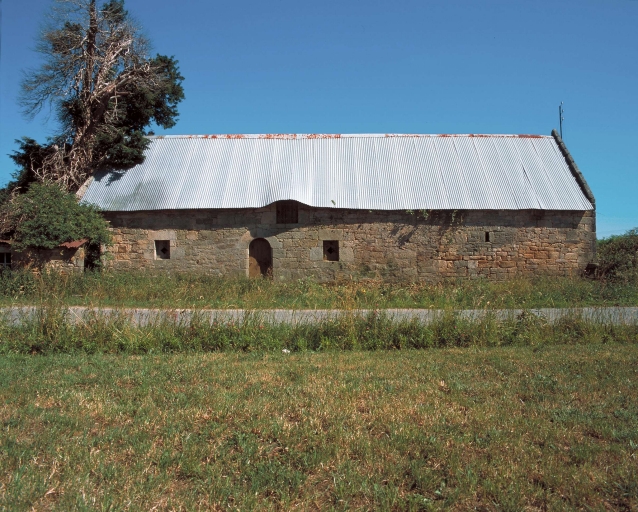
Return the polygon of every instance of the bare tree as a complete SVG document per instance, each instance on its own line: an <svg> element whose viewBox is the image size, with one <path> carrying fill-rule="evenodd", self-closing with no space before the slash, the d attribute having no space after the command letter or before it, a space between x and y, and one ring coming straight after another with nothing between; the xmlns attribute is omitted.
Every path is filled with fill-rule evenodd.
<svg viewBox="0 0 638 512"><path fill-rule="evenodd" d="M37 50L45 57L41 68L27 72L23 81L20 101L26 115L33 117L46 107L50 107L60 123L60 131L45 146L26 138L19 142L22 150L14 153L13 158L29 176L28 181L50 181L58 183L68 190L75 190L97 169L104 166L127 167L141 161L147 142L144 130L152 122L164 127L174 126L177 116L176 104L184 98L177 62L171 57L162 56L150 57L150 44L124 8L124 0L110 0L99 7L94 0L56 0L55 8L38 41Z"/></svg>

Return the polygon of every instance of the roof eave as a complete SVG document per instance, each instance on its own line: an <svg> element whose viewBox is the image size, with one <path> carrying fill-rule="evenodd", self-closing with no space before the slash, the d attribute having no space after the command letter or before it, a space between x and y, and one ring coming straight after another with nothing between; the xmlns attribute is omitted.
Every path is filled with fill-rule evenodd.
<svg viewBox="0 0 638 512"><path fill-rule="evenodd" d="M77 191L76 194L78 201L81 201L86 193L91 183L93 182L94 178L93 176L89 176L89 177L80 187Z"/></svg>
<svg viewBox="0 0 638 512"><path fill-rule="evenodd" d="M596 209L595 197L584 176L578 167L562 139L556 129L553 129L551 133L555 140L565 159L572 174L576 180L586 198L591 202L594 210Z"/></svg>

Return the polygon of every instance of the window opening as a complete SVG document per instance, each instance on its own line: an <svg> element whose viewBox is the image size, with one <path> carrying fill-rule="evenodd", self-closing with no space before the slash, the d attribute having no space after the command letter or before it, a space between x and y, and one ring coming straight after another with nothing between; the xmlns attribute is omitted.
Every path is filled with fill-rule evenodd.
<svg viewBox="0 0 638 512"><path fill-rule="evenodd" d="M490 242L491 240L490 233L491 232L487 231L485 233L485 242Z"/></svg>
<svg viewBox="0 0 638 512"><path fill-rule="evenodd" d="M323 257L324 261L339 261L339 242L332 240L323 240Z"/></svg>
<svg viewBox="0 0 638 512"><path fill-rule="evenodd" d="M277 224L298 224L298 203L295 201L278 201L276 204L276 220Z"/></svg>
<svg viewBox="0 0 638 512"><path fill-rule="evenodd" d="M11 253L5 252L7 253L2 252L4 253L0 253L0 270L9 269L11 268Z"/></svg>
<svg viewBox="0 0 638 512"><path fill-rule="evenodd" d="M155 255L156 259L170 259L170 240L155 240Z"/></svg>

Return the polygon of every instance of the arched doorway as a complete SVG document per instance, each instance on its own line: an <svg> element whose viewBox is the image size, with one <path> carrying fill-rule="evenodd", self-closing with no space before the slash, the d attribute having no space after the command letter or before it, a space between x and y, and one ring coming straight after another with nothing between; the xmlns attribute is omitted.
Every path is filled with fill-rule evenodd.
<svg viewBox="0 0 638 512"><path fill-rule="evenodd" d="M257 238L252 241L249 246L249 277L272 276L272 250L268 241L263 238Z"/></svg>

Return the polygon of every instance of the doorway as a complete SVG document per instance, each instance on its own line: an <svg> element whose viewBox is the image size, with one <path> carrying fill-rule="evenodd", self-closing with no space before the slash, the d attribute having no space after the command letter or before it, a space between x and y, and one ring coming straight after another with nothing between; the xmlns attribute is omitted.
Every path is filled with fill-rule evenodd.
<svg viewBox="0 0 638 512"><path fill-rule="evenodd" d="M257 238L252 241L249 246L249 277L272 276L272 250L268 241L263 238Z"/></svg>
<svg viewBox="0 0 638 512"><path fill-rule="evenodd" d="M100 244L92 243L85 246L84 267L84 271L95 271L101 269L101 248Z"/></svg>

